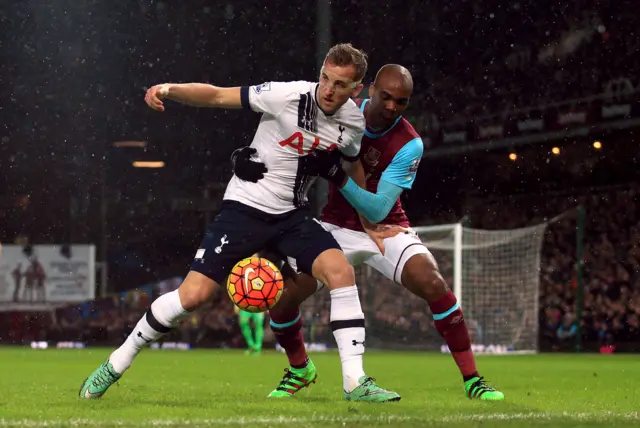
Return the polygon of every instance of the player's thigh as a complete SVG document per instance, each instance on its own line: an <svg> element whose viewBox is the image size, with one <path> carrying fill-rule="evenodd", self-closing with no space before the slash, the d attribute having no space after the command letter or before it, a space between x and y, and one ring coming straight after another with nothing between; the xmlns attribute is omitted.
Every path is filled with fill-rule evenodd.
<svg viewBox="0 0 640 428"><path fill-rule="evenodd" d="M378 248L372 239L364 232L356 231L325 222L321 222L324 228L330 232L344 253L348 261L352 266L356 267L363 263L368 259L373 256L380 253Z"/></svg>
<svg viewBox="0 0 640 428"><path fill-rule="evenodd" d="M324 227L332 234L341 248L349 264L355 267L360 265L372 257L380 254L379 249L365 232L356 231L325 222L321 222ZM316 291L320 290L324 285L320 280L316 280L317 284Z"/></svg>
<svg viewBox="0 0 640 428"><path fill-rule="evenodd" d="M413 231L408 233L401 233L393 237L385 239L383 242L385 249L385 255L375 255L364 263L372 267L389 279L402 286L402 274L405 265L414 255L423 254L432 259L435 267L435 261L428 249Z"/></svg>
<svg viewBox="0 0 640 428"><path fill-rule="evenodd" d="M299 273L305 273L319 279L332 289L334 283L348 281L342 277L354 277L352 268L349 264L340 246L330 232L316 219L308 211L300 210L292 215L287 224L283 224L283 229L276 244L277 251L287 257L288 262Z"/></svg>
<svg viewBox="0 0 640 428"><path fill-rule="evenodd" d="M192 262L190 275L194 272L211 281L218 284L224 282L233 266L239 261L256 253L265 246L272 234L276 233L266 221L262 220L256 215L251 215L244 211L233 207L223 206L220 212L209 226Z"/></svg>

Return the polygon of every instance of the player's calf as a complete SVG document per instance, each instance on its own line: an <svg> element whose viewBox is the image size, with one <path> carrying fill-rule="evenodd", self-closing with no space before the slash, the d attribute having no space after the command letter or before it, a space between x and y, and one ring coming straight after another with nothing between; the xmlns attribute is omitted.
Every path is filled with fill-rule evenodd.
<svg viewBox="0 0 640 428"><path fill-rule="evenodd" d="M187 312L191 312L210 300L218 286L216 282L203 274L195 271L190 271L183 282L177 290L182 308Z"/></svg>

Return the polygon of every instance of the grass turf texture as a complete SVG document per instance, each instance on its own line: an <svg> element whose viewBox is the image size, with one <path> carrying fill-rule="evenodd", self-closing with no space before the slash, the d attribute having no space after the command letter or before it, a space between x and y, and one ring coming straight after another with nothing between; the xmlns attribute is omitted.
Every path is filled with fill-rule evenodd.
<svg viewBox="0 0 640 428"><path fill-rule="evenodd" d="M637 356L572 355L478 356L478 363L483 375L506 394L506 402L479 402L465 398L458 370L449 356L433 354L368 351L364 357L368 375L375 376L381 386L395 390L403 396L401 402L380 404L349 403L342 400L340 363L337 353L311 354L319 373L319 382L288 400L267 399L266 395L278 384L286 364L285 355L269 351L258 357L246 356L236 350L159 351L145 350L130 371L99 400L80 400L77 395L83 379L104 360L110 351L106 349L64 350L33 350L25 348L0 348L0 427L60 427L64 426L115 427L178 427L237 426L364 427L377 426L410 427L623 427L640 426L640 394L637 384L640 374Z"/></svg>

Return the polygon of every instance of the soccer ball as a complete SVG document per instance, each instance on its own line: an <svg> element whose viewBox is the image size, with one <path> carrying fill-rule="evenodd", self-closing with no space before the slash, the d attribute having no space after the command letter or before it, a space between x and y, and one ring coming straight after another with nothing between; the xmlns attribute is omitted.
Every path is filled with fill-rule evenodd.
<svg viewBox="0 0 640 428"><path fill-rule="evenodd" d="M255 257L251 257L242 260L235 265L232 269L227 280L227 289L229 296L235 305L241 310L254 313L264 312L272 308L279 300L283 291L284 283L282 275L279 269L270 261L264 258Z"/></svg>

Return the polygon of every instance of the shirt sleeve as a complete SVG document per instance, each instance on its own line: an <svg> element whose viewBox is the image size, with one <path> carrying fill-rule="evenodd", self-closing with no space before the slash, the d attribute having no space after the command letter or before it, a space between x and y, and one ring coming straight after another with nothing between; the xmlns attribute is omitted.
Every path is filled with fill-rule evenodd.
<svg viewBox="0 0 640 428"><path fill-rule="evenodd" d="M248 108L256 112L276 116L280 114L291 100L295 98L297 87L295 82L266 82L259 85L241 87L241 100L243 107Z"/></svg>
<svg viewBox="0 0 640 428"><path fill-rule="evenodd" d="M396 154L391 162L382 174L381 179L388 182L396 185L404 189L411 189L415 179L419 164L423 154L423 141L419 138L415 138L403 146Z"/></svg>
<svg viewBox="0 0 640 428"><path fill-rule="evenodd" d="M350 162L353 162L357 160L360 154L361 142L364 133L357 133L353 138L350 144L339 149L344 158Z"/></svg>
<svg viewBox="0 0 640 428"><path fill-rule="evenodd" d="M378 185L377 193L373 193L361 188L349 177L346 185L340 191L350 204L371 223L378 223L386 218L397 200L401 195L403 188L382 179Z"/></svg>

